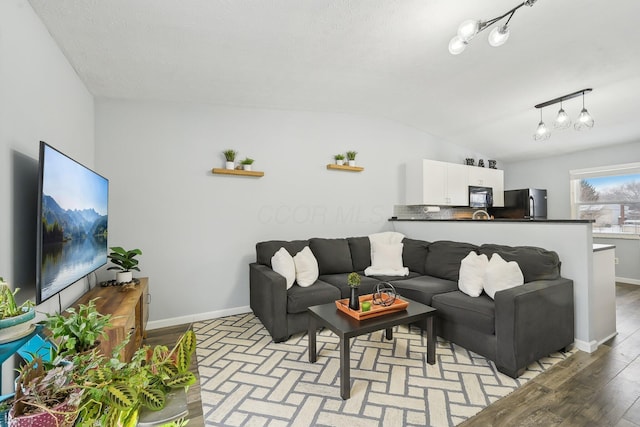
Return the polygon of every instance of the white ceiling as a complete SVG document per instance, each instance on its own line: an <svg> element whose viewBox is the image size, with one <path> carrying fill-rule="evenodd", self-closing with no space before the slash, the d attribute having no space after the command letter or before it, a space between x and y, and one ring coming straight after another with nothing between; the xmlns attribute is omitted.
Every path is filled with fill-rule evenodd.
<svg viewBox="0 0 640 427"><path fill-rule="evenodd" d="M448 141L505 161L533 158L640 140L640 27L640 0L540 0L532 7L522 6L511 21L511 35L506 44L496 49L487 44L488 30L478 35L460 56L449 55L447 47L460 22L469 18L491 19L521 3L515 0L58 0L28 0L91 92L98 97L199 102L223 105L355 113L387 118L422 130ZM531 138L539 119L536 104L588 87L594 88L584 103L597 122L591 132L561 131L542 143ZM581 109L581 97L565 102L564 108L574 120ZM543 109L544 120L550 125L558 109L559 105Z"/></svg>

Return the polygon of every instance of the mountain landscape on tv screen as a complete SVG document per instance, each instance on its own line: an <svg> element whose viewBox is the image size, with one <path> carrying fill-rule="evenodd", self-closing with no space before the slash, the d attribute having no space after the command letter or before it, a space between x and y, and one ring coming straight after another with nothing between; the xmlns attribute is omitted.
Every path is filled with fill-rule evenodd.
<svg viewBox="0 0 640 427"><path fill-rule="evenodd" d="M88 237L106 238L107 232L107 216L98 214L94 209L72 210L67 210L60 207L53 197L44 194L42 202L43 209L42 224L43 229L42 240L44 244L57 243L61 243L72 240L84 239Z"/></svg>

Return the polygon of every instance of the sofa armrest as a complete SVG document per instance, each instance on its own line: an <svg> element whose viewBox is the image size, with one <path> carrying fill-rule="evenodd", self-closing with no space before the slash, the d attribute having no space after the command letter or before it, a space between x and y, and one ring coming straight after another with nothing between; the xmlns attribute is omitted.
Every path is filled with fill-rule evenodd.
<svg viewBox="0 0 640 427"><path fill-rule="evenodd" d="M288 339L287 316L287 297L286 280L283 276L264 265L256 263L250 263L250 306L255 315L259 318L269 332L276 343Z"/></svg>
<svg viewBox="0 0 640 427"><path fill-rule="evenodd" d="M501 371L511 376L518 375L532 362L572 344L574 340L574 312L573 281L564 277L553 280L543 280L526 283L525 285L496 292L495 297L495 313L497 344L497 357L496 364Z"/></svg>

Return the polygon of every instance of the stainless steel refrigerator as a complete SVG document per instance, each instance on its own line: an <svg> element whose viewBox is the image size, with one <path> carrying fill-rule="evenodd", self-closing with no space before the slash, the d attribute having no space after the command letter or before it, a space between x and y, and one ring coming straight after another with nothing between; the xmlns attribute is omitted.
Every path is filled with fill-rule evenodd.
<svg viewBox="0 0 640 427"><path fill-rule="evenodd" d="M508 190L504 191L504 208L494 208L492 214L497 218L522 219L538 220L539 219L547 219L547 189L537 189L529 188L527 189Z"/></svg>

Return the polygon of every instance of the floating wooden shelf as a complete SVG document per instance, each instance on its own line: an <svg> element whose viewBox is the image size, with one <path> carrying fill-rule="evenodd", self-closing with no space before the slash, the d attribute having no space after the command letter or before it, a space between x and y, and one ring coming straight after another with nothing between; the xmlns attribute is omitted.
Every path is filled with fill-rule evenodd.
<svg viewBox="0 0 640 427"><path fill-rule="evenodd" d="M360 172L364 170L364 168L363 167L353 166L343 165L331 164L327 164L327 169L340 170L355 172Z"/></svg>
<svg viewBox="0 0 640 427"><path fill-rule="evenodd" d="M212 174L219 174L234 175L245 176L260 177L264 176L264 172L260 171L249 171L232 169L214 168L212 170Z"/></svg>

